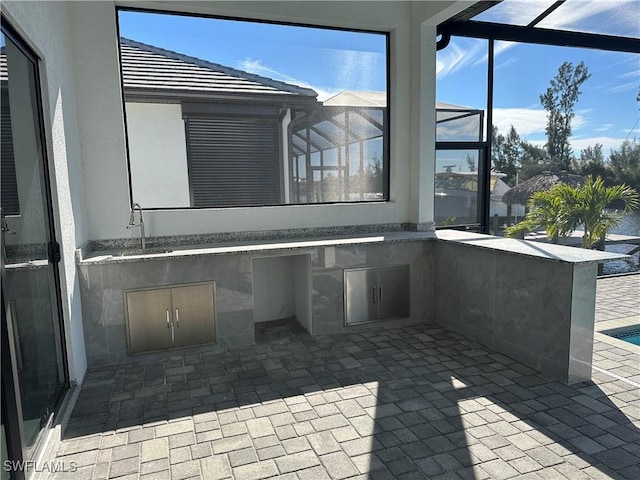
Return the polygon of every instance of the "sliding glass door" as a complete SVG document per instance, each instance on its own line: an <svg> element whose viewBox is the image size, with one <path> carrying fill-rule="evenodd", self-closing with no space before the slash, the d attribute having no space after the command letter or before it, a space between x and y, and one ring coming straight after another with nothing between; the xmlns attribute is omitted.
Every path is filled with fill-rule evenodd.
<svg viewBox="0 0 640 480"><path fill-rule="evenodd" d="M3 433L7 443L6 456L13 457L20 451L25 460L32 458L42 431L50 423L58 403L68 386L60 305L58 263L60 259L59 247L55 239L51 197L43 133L41 106L36 57L3 19L0 56L1 106L1 174L2 286L2 324L3 342L10 348L2 350L2 376L3 390ZM20 477L21 473L13 471L14 477Z"/></svg>

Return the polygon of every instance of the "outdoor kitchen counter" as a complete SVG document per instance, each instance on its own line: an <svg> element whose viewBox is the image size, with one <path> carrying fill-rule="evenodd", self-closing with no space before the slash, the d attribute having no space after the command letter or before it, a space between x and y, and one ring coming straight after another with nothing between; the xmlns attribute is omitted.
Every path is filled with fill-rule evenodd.
<svg viewBox="0 0 640 480"><path fill-rule="evenodd" d="M496 350L565 382L572 383L588 380L591 375L597 266L599 262L627 257L620 254L450 230L431 232L398 231L326 237L287 238L219 243L179 245L181 238L169 238L166 246L152 241L148 250L131 250L131 244L106 243L115 249L94 251L78 257L84 326L89 366L130 361L126 348L124 292L131 290L206 282L216 283L216 320L218 349L254 344L254 323L260 310L256 298L276 284L305 286L310 332L317 334L337 333L353 327L345 325L345 271L407 264L410 269L410 313L406 319L413 322L435 321L460 332ZM296 280L290 281L276 273L287 265L295 264L304 269L287 267ZM261 276L259 264L269 265L264 271Z"/></svg>
<svg viewBox="0 0 640 480"><path fill-rule="evenodd" d="M504 252L526 256L575 264L582 263L598 263L610 260L628 258L628 255L594 250L590 250L563 245L493 236L464 231L452 230L439 230L432 236L438 240L452 242L463 245L473 246L479 248Z"/></svg>

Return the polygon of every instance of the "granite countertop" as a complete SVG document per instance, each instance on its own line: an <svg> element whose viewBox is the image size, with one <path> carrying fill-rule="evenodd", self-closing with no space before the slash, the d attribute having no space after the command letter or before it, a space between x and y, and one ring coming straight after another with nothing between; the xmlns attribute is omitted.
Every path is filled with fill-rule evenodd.
<svg viewBox="0 0 640 480"><path fill-rule="evenodd" d="M629 258L629 255L580 248L543 242L531 241L485 235L471 232L452 230L437 230L434 235L437 239L461 244L533 257L541 258L569 263L598 263L610 260Z"/></svg>
<svg viewBox="0 0 640 480"><path fill-rule="evenodd" d="M466 231L452 230L438 230L425 232L399 231L302 238L292 238L228 242L211 244L172 246L160 246L154 245L144 250L139 249L103 250L89 252L83 256L79 254L76 261L81 265L123 263L190 257L198 255L222 255L283 250L311 249L317 247L323 247L383 243L438 240L533 257L569 263L597 263L609 260L628 258L628 255L572 247L542 242L529 241L485 235Z"/></svg>
<svg viewBox="0 0 640 480"><path fill-rule="evenodd" d="M231 242L215 244L194 245L161 247L157 246L150 247L144 250L104 251L93 251L83 256L78 256L78 264L83 265L113 263L122 263L185 257L200 255L216 255L299 249L321 247L381 243L431 240L436 237L433 231L423 232L393 231L395 232L367 233L367 234L297 239L285 239L262 241L258 240L254 241Z"/></svg>

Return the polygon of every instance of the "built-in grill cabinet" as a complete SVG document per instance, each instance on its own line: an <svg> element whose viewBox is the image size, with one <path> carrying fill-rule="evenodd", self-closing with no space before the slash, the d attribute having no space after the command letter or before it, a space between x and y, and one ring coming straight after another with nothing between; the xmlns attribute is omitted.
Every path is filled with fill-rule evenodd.
<svg viewBox="0 0 640 480"><path fill-rule="evenodd" d="M386 319L409 317L410 311L410 285L409 281L410 273L409 265L394 265L381 267L350 269L344 271L345 299L345 324L350 325Z"/></svg>
<svg viewBox="0 0 640 480"><path fill-rule="evenodd" d="M214 342L216 338L215 331L215 282L159 288L125 291L128 350L131 354Z"/></svg>

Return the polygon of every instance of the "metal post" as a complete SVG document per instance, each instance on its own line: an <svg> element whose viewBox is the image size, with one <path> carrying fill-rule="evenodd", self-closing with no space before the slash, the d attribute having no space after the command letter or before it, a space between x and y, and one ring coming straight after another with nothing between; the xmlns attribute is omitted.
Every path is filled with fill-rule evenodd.
<svg viewBox="0 0 640 480"><path fill-rule="evenodd" d="M481 233L489 234L490 198L491 160L493 117L493 94L494 72L494 39L488 40L488 57L487 80L487 142L482 156L479 171L480 179L480 221Z"/></svg>

